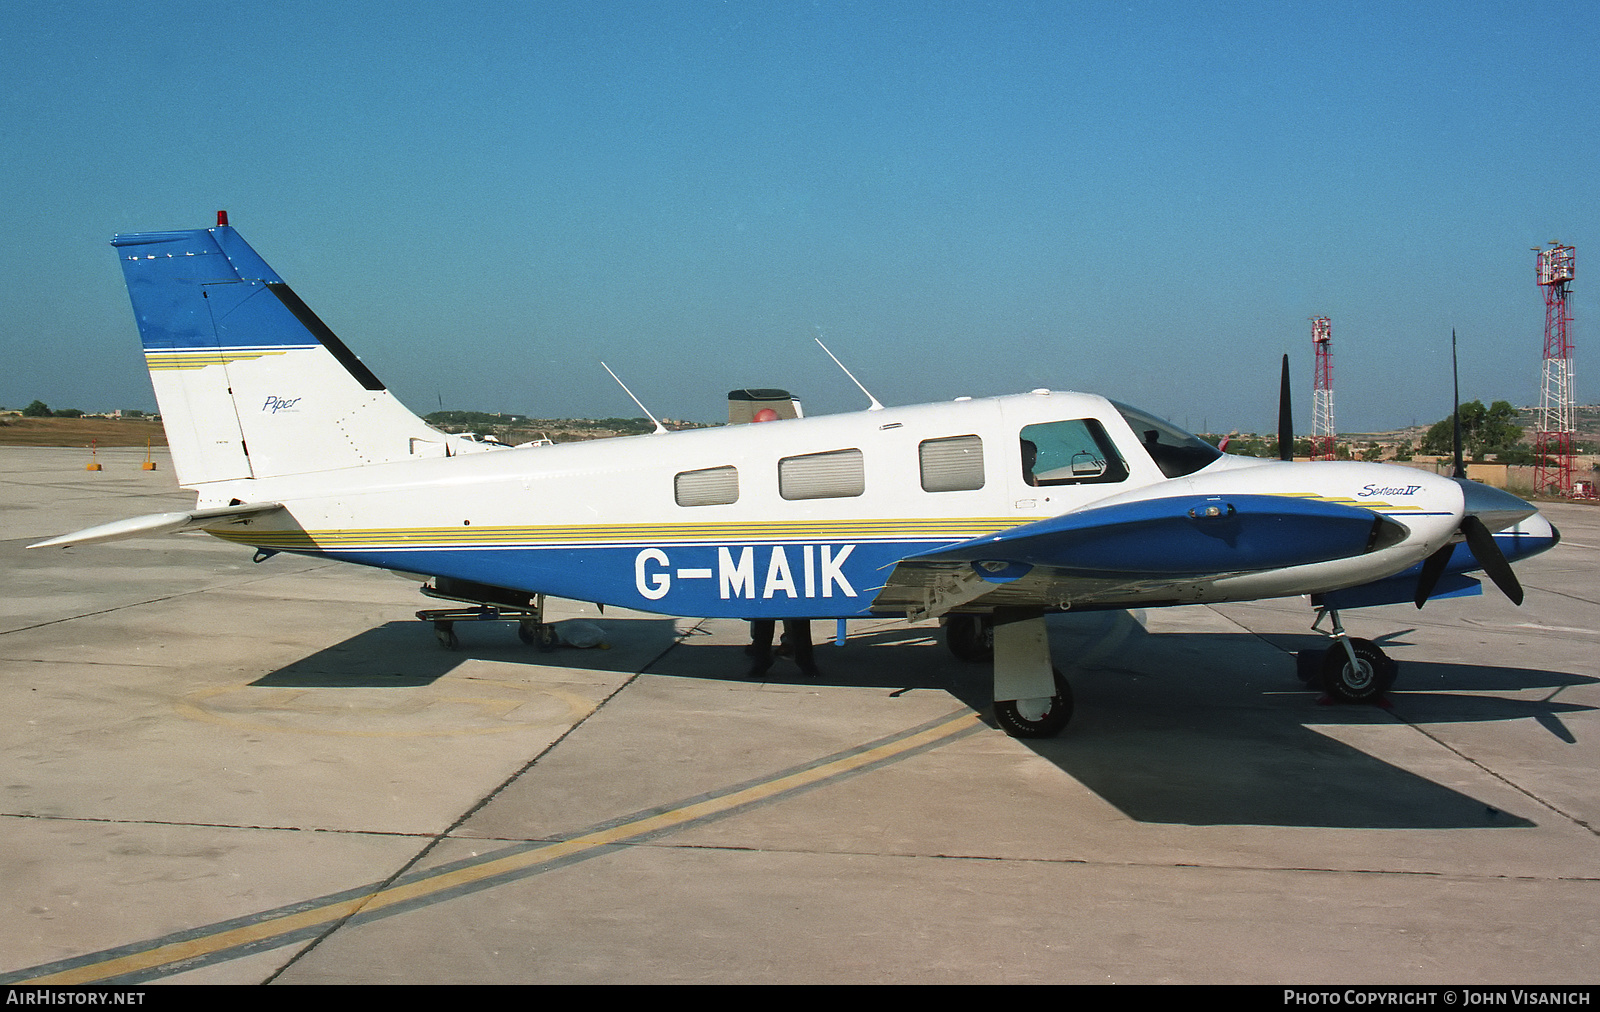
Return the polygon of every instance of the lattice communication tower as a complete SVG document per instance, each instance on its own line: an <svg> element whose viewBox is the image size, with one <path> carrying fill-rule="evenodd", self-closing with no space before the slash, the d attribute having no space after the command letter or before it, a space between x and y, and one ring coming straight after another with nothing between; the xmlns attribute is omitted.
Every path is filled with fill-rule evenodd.
<svg viewBox="0 0 1600 1012"><path fill-rule="evenodd" d="M1331 319L1325 316L1312 318L1312 337L1315 354L1313 401L1313 430L1310 438L1311 448L1309 460L1335 460L1335 437L1333 395L1333 369L1331 343Z"/></svg>
<svg viewBox="0 0 1600 1012"><path fill-rule="evenodd" d="M1569 496L1573 493L1573 456L1576 426L1575 419L1572 343L1570 335L1571 314L1569 305L1570 283L1574 277L1575 257L1574 247L1551 242L1551 248L1537 251L1538 284L1545 289L1546 315L1542 391L1536 431L1535 493Z"/></svg>

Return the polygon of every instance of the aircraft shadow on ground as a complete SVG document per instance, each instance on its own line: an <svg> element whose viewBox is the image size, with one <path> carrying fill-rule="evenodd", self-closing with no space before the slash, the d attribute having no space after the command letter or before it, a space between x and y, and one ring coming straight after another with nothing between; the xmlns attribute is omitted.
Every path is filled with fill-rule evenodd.
<svg viewBox="0 0 1600 1012"><path fill-rule="evenodd" d="M1147 633L1123 611L1052 618L1052 652L1075 689L1076 715L1063 736L1026 744L1130 817L1145 822L1203 825L1273 825L1336 828L1522 828L1535 823L1362 751L1314 727L1532 719L1570 743L1574 739L1559 716L1594 708L1553 699L1563 688L1600 681L1588 676L1504 666L1406 662L1390 709L1367 705L1324 705L1321 692L1298 681L1289 649L1324 650L1330 641L1315 635L1276 645L1249 633ZM944 689L990 719L992 700L988 665L957 662L922 629L900 628L852 637L845 652L819 651L824 683ZM1489 694L1542 689L1546 698L1533 700ZM789 679L777 666L768 678ZM846 664L847 651L866 656Z"/></svg>
<svg viewBox="0 0 1600 1012"><path fill-rule="evenodd" d="M750 678L752 660L742 639L738 644L699 642L695 636L686 637L682 647L650 667L650 673L740 681L747 680L776 685L830 685L844 687L873 687L896 691L923 689L949 691L949 677L940 670L948 655L927 629L901 626L864 633L852 632L845 647L837 649L823 631L833 629L832 621L813 622L814 657L821 674L814 678L801 671L781 640L775 643L773 665L758 678ZM932 655L941 659L937 664L927 662Z"/></svg>
<svg viewBox="0 0 1600 1012"><path fill-rule="evenodd" d="M1249 633L1147 633L1123 611L1058 617L1050 624L1053 654L1075 690L1076 714L1065 734L1025 744L1134 820L1153 823L1406 829L1524 827L1534 823L1364 752L1313 726L1499 721L1531 718L1568 742L1575 740L1559 718L1595 708L1553 699L1563 688L1600 681L1590 676L1490 665L1405 662L1390 711L1376 706L1318 705L1320 692L1299 682L1287 646L1324 650L1326 638L1268 641ZM468 659L523 664L725 680L741 680L751 666L743 645L690 634L676 646L673 619L601 619L611 650L542 650L520 643L511 624L484 623L461 627L461 648L452 652L437 645L427 624L404 621L386 623L264 675L252 685L338 688L419 686L438 681ZM779 657L761 682L884 689L891 694L920 690L945 691L992 721L990 667L955 660L929 628L890 626L852 635L842 649L818 640L819 679L808 678L788 658ZM1549 690L1541 701L1487 694L1532 689Z"/></svg>
<svg viewBox="0 0 1600 1012"><path fill-rule="evenodd" d="M1137 625L1115 639L1114 651L1098 650L1112 616L1076 628L1058 623L1051 633L1056 658L1084 657L1082 666L1061 665L1074 685L1077 709L1073 724L1061 738L1030 743L1038 752L1132 818L1148 822L1204 825L1249 824L1341 828L1474 828L1531 826L1532 822L1350 746L1314 726L1419 724L1453 721L1499 721L1531 718L1571 742L1559 715L1593 709L1552 699L1564 687L1600 681L1587 676L1503 666L1403 663L1390 710L1370 705L1323 705L1320 691L1297 680L1292 656L1250 634L1146 633ZM1549 690L1542 701L1485 694L1529 689ZM1299 649L1325 650L1328 639L1309 635L1292 645Z"/></svg>
<svg viewBox="0 0 1600 1012"><path fill-rule="evenodd" d="M373 628L268 673L250 684L257 686L339 688L403 687L427 685L437 681L468 660L634 673L640 664L671 646L677 632L672 618L601 620L609 649L580 649L562 646L547 650L520 642L514 622L459 622L456 627L460 646L449 651L437 643L430 624L416 621L393 621Z"/></svg>

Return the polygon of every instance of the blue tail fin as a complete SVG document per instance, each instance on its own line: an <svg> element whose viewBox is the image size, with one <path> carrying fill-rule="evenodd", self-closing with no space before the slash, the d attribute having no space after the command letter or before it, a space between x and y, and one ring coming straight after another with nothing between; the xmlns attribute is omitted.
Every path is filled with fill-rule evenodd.
<svg viewBox="0 0 1600 1012"><path fill-rule="evenodd" d="M117 235L111 242L118 250L179 480L184 486L318 471L441 454L457 442L408 411L230 226L209 229Z"/></svg>

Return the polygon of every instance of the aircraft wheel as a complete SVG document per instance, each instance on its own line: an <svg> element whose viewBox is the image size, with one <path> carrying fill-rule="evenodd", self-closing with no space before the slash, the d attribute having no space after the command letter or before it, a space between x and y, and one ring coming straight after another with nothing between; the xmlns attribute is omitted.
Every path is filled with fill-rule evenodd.
<svg viewBox="0 0 1600 1012"><path fill-rule="evenodd" d="M1357 703L1371 701L1385 694L1393 684L1397 669L1395 663L1371 641L1352 638L1350 642L1358 663L1352 667L1349 655L1342 644L1336 642L1327 651L1322 670L1322 685L1327 694L1344 702Z"/></svg>
<svg viewBox="0 0 1600 1012"><path fill-rule="evenodd" d="M1059 670L1052 668L1057 694L1047 699L996 701L994 707L996 721L1009 736L1020 738L1043 738L1054 737L1064 729L1072 717L1074 706L1072 693L1069 685Z"/></svg>
<svg viewBox="0 0 1600 1012"><path fill-rule="evenodd" d="M459 646L459 640L453 629L453 623L447 622L434 622L434 628L435 636L441 647L447 650L456 650Z"/></svg>
<svg viewBox="0 0 1600 1012"><path fill-rule="evenodd" d="M554 649L558 644L558 637L552 625L529 620L519 621L517 631L519 637L523 643L546 651Z"/></svg>
<svg viewBox="0 0 1600 1012"><path fill-rule="evenodd" d="M947 647L956 658L968 662L984 662L992 660L994 655L993 626L992 620L982 615L952 614L947 617L945 628L945 640Z"/></svg>

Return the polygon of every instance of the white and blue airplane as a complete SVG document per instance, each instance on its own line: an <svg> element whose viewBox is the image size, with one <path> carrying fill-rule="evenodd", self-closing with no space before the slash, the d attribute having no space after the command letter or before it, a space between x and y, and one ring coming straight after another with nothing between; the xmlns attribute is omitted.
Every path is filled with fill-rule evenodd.
<svg viewBox="0 0 1600 1012"><path fill-rule="evenodd" d="M1051 661L1044 616L1074 610L1138 608L1307 595L1334 623L1322 675L1329 692L1354 701L1385 691L1395 667L1372 643L1345 635L1337 609L1478 592L1470 572L1483 569L1520 604L1521 591L1507 561L1550 549L1560 535L1530 504L1494 488L1403 467L1370 463L1273 461L1232 456L1152 415L1097 395L1051 390L851 413L554 445L507 447L438 431L404 407L220 216L217 228L119 235L115 238L180 485L199 493L195 509L107 523L29 547L69 546L196 529L257 550L257 558L283 551L432 577L439 595L487 602L547 595L666 614L744 619L837 619L892 616L944 620L950 647L962 656L994 656L995 719L1010 735L1054 736L1071 717L1071 690Z"/></svg>

